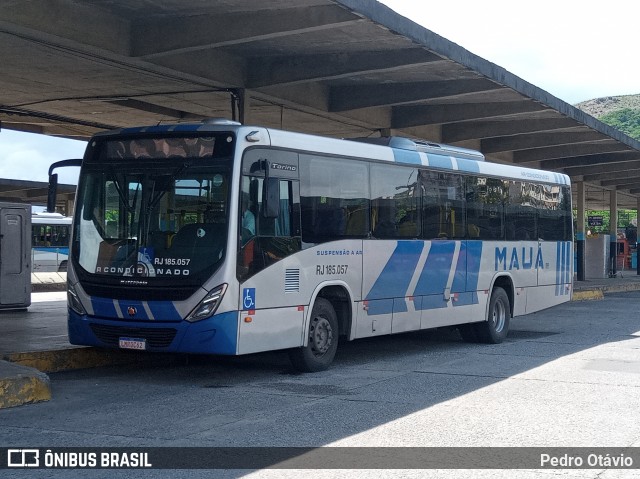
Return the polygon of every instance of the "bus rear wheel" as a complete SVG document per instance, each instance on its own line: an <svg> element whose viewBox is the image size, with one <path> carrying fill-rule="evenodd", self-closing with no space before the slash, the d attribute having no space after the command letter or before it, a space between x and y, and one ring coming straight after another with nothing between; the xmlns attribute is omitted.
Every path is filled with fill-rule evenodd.
<svg viewBox="0 0 640 479"><path fill-rule="evenodd" d="M290 350L289 355L292 364L297 371L308 372L316 372L328 369L334 358L337 349L339 333L338 322L335 311L331 303L327 300L323 298L317 298L312 310L308 334L308 345Z"/></svg>
<svg viewBox="0 0 640 479"><path fill-rule="evenodd" d="M495 287L490 298L487 321L474 324L478 340L484 343L496 344L500 343L507 337L511 315L510 308L509 297L503 288L499 287Z"/></svg>

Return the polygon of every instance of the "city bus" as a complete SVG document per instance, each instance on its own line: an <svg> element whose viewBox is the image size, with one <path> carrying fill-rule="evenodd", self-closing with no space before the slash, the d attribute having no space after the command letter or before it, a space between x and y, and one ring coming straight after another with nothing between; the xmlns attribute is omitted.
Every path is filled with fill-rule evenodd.
<svg viewBox="0 0 640 479"><path fill-rule="evenodd" d="M96 134L89 142L83 159L58 162L50 167L50 205L55 197L55 167L81 164L68 268L68 331L71 344L154 351L234 355L286 349L295 369L317 372L330 367L340 341L442 327L456 327L467 341L499 343L507 336L510 319L571 300L573 251L570 180L564 174L486 162L481 152L398 137L358 140L335 139L222 121L130 128Z"/></svg>
<svg viewBox="0 0 640 479"><path fill-rule="evenodd" d="M59 213L38 212L34 212L31 219L32 231L32 272L65 272L67 267L69 248L70 234L72 219L71 217L66 217Z"/></svg>

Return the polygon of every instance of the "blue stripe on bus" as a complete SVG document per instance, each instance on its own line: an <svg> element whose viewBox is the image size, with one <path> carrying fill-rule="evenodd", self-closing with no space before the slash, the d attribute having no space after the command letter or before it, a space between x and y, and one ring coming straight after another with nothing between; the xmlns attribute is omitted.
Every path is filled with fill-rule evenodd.
<svg viewBox="0 0 640 479"><path fill-rule="evenodd" d="M414 271L424 247L424 241L399 241L393 253L365 299L368 301L368 315L377 315L408 311L405 301L396 301L395 311L393 298L403 299L409 296L415 296L414 304L416 310L443 308L448 304L443 297L454 258L456 241L433 241L414 292L407 291L412 275L407 273ZM456 271L451 291L458 295L452 306L461 306L478 304L477 290L483 245L481 241L462 241L460 247Z"/></svg>
<svg viewBox="0 0 640 479"><path fill-rule="evenodd" d="M481 241L468 241L462 243L466 245L466 276L465 293L458 294L458 298L453 304L454 307L478 304L477 288L482 254L482 247L483 245ZM452 290L452 291L457 293L458 289Z"/></svg>
<svg viewBox="0 0 640 479"><path fill-rule="evenodd" d="M555 296L559 296L560 286L560 260L561 252L560 254L561 247L561 243L557 241L556 246L556 264L555 287Z"/></svg>
<svg viewBox="0 0 640 479"><path fill-rule="evenodd" d="M448 306L444 299L443 294L446 287L454 256L456 241L432 241L430 250L416 287L414 294L416 296L423 296L422 300L421 309L429 309L442 308Z"/></svg>
<svg viewBox="0 0 640 479"><path fill-rule="evenodd" d="M466 291L466 278L467 260L466 241L460 241L460 247L456 268L451 288L451 292L462 292Z"/></svg>
<svg viewBox="0 0 640 479"><path fill-rule="evenodd" d="M138 320L147 320L151 319L145 308L145 303L140 301L128 300L117 300L95 297L91 297L91 300L95 316L105 318L117 318L121 317L128 318L128 307L134 307L137 313L129 319ZM178 321L182 319L174 305L171 301L151 301L146 303L151 314L155 320L170 321Z"/></svg>
<svg viewBox="0 0 640 479"><path fill-rule="evenodd" d="M477 291L470 291L472 292L457 293L457 299L453 303L453 307L473 305L478 304L479 301Z"/></svg>
<svg viewBox="0 0 640 479"><path fill-rule="evenodd" d="M420 307L421 310L426 310L442 308L446 308L448 303L444 300L443 292L441 290L441 294L437 295L433 295L423 296Z"/></svg>
<svg viewBox="0 0 640 479"><path fill-rule="evenodd" d="M566 259L568 251L567 250L567 244L566 242L562 242L562 273L560 279L560 295L564 295L565 288L564 287L564 279L566 271Z"/></svg>
<svg viewBox="0 0 640 479"><path fill-rule="evenodd" d="M457 160L459 170L467 172L479 173L480 169L479 162L477 161L459 158Z"/></svg>
<svg viewBox="0 0 640 479"><path fill-rule="evenodd" d="M96 297L91 297L91 302L95 317L96 316L107 318L118 318L118 313L115 306L113 299L102 298Z"/></svg>
<svg viewBox="0 0 640 479"><path fill-rule="evenodd" d="M421 165L422 161L419 152L415 151L399 149L392 148L394 156L394 161L401 163L404 163Z"/></svg>
<svg viewBox="0 0 640 479"><path fill-rule="evenodd" d="M570 283L571 279L571 242L557 242L556 261L556 283L555 296L561 296L569 293L568 292L564 285Z"/></svg>
<svg viewBox="0 0 640 479"><path fill-rule="evenodd" d="M572 246L572 241L571 243L570 241L566 243L567 247L566 263L565 270L565 284L569 284L571 281L571 260L573 255Z"/></svg>
<svg viewBox="0 0 640 479"><path fill-rule="evenodd" d="M149 301L147 304L155 320L161 320L165 321L172 320L181 320L182 318L171 301Z"/></svg>
<svg viewBox="0 0 640 479"><path fill-rule="evenodd" d="M380 300L368 300L367 313L369 315L374 315L391 314L393 311L394 299L382 299ZM406 304L405 309L406 311Z"/></svg>
<svg viewBox="0 0 640 479"><path fill-rule="evenodd" d="M429 166L438 168L451 169L453 168L453 166L451 158L447 156L432 154L427 153L427 157L429 162Z"/></svg>
<svg viewBox="0 0 640 479"><path fill-rule="evenodd" d="M383 301L370 301L385 298L404 297L411 281L411 272L415 271L419 259L424 247L424 242L420 241L398 241L395 249L382 271L369 292L365 299L369 301L369 314L380 314L391 313L393 310L393 300ZM403 311L407 310L405 303Z"/></svg>

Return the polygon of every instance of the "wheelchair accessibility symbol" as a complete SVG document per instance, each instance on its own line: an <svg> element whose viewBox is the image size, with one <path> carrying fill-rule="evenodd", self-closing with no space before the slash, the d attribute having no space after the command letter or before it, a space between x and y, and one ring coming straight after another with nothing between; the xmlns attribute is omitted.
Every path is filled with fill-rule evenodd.
<svg viewBox="0 0 640 479"><path fill-rule="evenodd" d="M243 291L243 306L244 310L248 310L255 309L256 305L255 300L255 288L245 288Z"/></svg>

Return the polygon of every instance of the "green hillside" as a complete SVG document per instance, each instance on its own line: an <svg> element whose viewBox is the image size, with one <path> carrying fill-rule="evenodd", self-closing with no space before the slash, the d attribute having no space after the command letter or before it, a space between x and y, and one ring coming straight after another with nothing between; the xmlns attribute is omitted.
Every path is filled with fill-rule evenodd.
<svg viewBox="0 0 640 479"><path fill-rule="evenodd" d="M597 118L603 122L618 129L636 140L640 140L640 95L624 95L626 96L608 97L599 98L579 103L576 107Z"/></svg>
<svg viewBox="0 0 640 479"><path fill-rule="evenodd" d="M606 114L599 118L603 122L618 129L634 139L640 140L640 109L625 108L625 109L614 111Z"/></svg>

